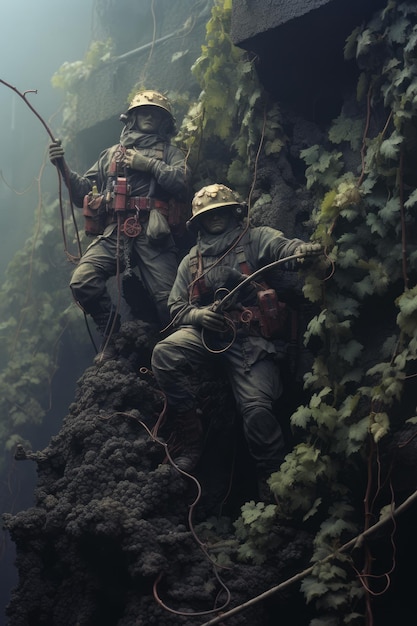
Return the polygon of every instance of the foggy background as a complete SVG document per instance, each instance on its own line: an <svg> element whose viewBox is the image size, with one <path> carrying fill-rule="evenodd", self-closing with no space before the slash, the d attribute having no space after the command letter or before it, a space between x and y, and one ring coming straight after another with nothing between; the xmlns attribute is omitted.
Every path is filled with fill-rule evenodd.
<svg viewBox="0 0 417 626"><path fill-rule="evenodd" d="M55 137L59 137L60 113L64 92L51 87L51 77L65 61L71 62L83 59L94 35L94 0L23 0L17 3L3 1L1 6L2 32L0 43L0 78L20 91L37 90L37 94L28 94L27 99L46 122ZM46 165L41 181L42 192L48 191L54 196L58 196L58 181L55 170L47 158L47 149L50 139L44 127L20 96L0 82L0 282L4 280L5 269L32 231L38 199L38 180L44 161ZM36 476L35 464L29 461L17 463L11 458L7 476L1 477L0 512L14 513L33 505L33 492ZM0 539L0 625L6 624L5 609L10 599L10 594L17 581L17 574L14 564L15 555L14 546L3 530Z"/></svg>
<svg viewBox="0 0 417 626"><path fill-rule="evenodd" d="M63 91L51 87L51 77L65 61L82 60L91 42L92 37L94 0L24 0L18 4L2 2L2 35L0 43L0 77L23 93L27 90L37 90L37 94L33 93L27 95L28 101L44 119L56 137L61 117L59 113L63 98ZM41 123L32 112L22 98L0 83L0 108L1 112L0 131L0 230L1 236L0 259L0 276L3 277L5 267L15 251L30 233L33 222L33 213L37 203L37 192L36 183L50 138ZM53 169L48 160L47 174Z"/></svg>

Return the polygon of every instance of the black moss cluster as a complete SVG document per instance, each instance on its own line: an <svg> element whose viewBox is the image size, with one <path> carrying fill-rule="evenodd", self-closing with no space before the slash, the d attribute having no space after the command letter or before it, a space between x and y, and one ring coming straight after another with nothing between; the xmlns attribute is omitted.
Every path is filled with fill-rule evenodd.
<svg viewBox="0 0 417 626"><path fill-rule="evenodd" d="M265 567L237 564L232 531L229 536L230 567L216 569L210 556L210 548L201 542L194 527L216 508L220 511L224 498L230 465L231 439L236 425L233 402L224 383L208 379L201 382L200 401L204 412L208 446L199 476L204 495L198 500L196 483L182 476L167 462L165 440L152 437L149 429L158 417L162 408L161 396L148 371L139 369L138 360L146 366L145 324L130 322L125 343L120 341L120 359L88 368L78 382L75 399L58 433L44 450L36 452L17 451L17 458L33 460L37 463L38 478L33 507L17 514L4 516L4 524L16 546L19 583L13 594L7 610L10 626L155 626L176 625L197 626L216 616L216 609L226 604L229 610L282 580L287 562L305 558L306 544L284 559L273 560ZM227 621L232 626L270 624L271 605L264 603ZM128 344L135 323L136 341ZM231 594L228 602L225 587Z"/></svg>

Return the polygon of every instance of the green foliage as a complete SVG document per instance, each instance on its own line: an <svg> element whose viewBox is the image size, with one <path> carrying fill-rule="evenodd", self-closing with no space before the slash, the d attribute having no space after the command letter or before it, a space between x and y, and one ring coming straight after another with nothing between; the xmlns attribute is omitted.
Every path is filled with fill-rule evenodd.
<svg viewBox="0 0 417 626"><path fill-rule="evenodd" d="M320 488L323 483L323 479L333 471L330 457L322 453L319 448L307 443L300 443L294 447L286 457L279 471L272 474L269 483L271 490L279 503L278 513L282 516L289 519L307 519L315 515L321 502ZM306 415L298 415L299 423L306 423L311 416L306 409Z"/></svg>
<svg viewBox="0 0 417 626"><path fill-rule="evenodd" d="M351 520L354 513L354 508L342 500L336 502L329 509L329 517L322 523L314 541L314 554L312 560L315 564L312 573L302 581L301 587L308 603L314 601L317 607L329 616L329 623L340 624L335 615L345 614L344 624L356 624L360 614L352 610L363 597L364 592L353 572L350 556L340 553L334 554L342 544L343 540L355 534L356 524Z"/></svg>
<svg viewBox="0 0 417 626"><path fill-rule="evenodd" d="M361 530L365 521L350 502L354 500L355 478L365 484L369 451L405 422L416 423L414 411L405 403L404 388L407 377L415 374L417 358L417 258L414 228L417 199L417 175L415 170L417 107L417 9L413 4L388 2L387 7L353 32L346 42L345 57L356 61L360 71L356 94L362 105L353 118L344 107L329 127L325 141L303 150L300 155L305 164L306 185L315 199L313 238L326 245L326 255L305 278L304 295L319 308L308 324L304 343L314 346L316 355L310 371L305 374L304 387L310 398L295 410L291 418L292 430L300 443L287 456L279 472L272 475L269 482L278 504L275 511L276 523L283 519L313 524L318 528L314 542L314 571L301 583L307 602L313 603L321 615L311 626L363 623L363 590L353 572L348 555L334 554L341 545ZM390 336L382 339L389 328Z"/></svg>
<svg viewBox="0 0 417 626"><path fill-rule="evenodd" d="M342 164L340 160L342 156L342 152L334 151L330 153L325 151L320 145L315 145L307 149L301 151L300 155L305 161L307 165L306 174L307 184L307 188L310 189L319 182L327 187L331 188L337 180L342 168Z"/></svg>
<svg viewBox="0 0 417 626"><path fill-rule="evenodd" d="M417 76L415 71L417 32L415 7L406 4L388 3L386 9L375 15L369 24L355 29L345 47L345 58L355 58L361 70L356 94L366 103L369 94L368 106L384 112L385 118L373 136L363 134L367 125L362 118L349 119L344 111L333 122L328 132L326 144L313 146L300 153L306 164L306 184L316 196L318 208L314 215L316 230L314 237L327 245L329 258L334 263L332 279L326 283L325 306L310 320L305 337L306 342L319 341L322 346L310 372L305 376L305 386L312 394L308 405L298 407L292 417L292 423L314 447L329 454L328 469L320 475L330 493L348 493L349 485L344 485L343 475L347 468L352 472L364 470L359 460L367 453L366 443L371 436L376 444L389 434L402 401L407 373L416 371L417 291L409 282L415 279L416 260L414 239L407 225L415 221L416 183L413 166L417 143L412 127L417 121ZM351 579L349 558L340 556L322 562L340 544L345 533L351 536L357 533L356 520L348 524L349 511L341 504L337 511L330 508L315 539L314 572L301 583L307 600L314 603L327 617L318 623L341 624L338 615L345 615L344 624L357 623L359 614L354 610L364 591ZM379 325L374 331L371 321L368 337L356 335L364 308L382 296L384 300L385 323L396 326L396 332L383 343L378 336ZM319 302L323 287L315 276L307 277L303 294L313 302ZM278 482L274 493L280 492L289 513L296 511L300 498L298 492L291 501L290 488L286 493ZM362 169L359 176L349 169L344 155L360 149ZM287 468L296 477L303 474L296 466ZM373 311L376 318L381 318L377 303Z"/></svg>
<svg viewBox="0 0 417 626"><path fill-rule="evenodd" d="M99 65L107 61L111 56L113 49L113 41L109 38L106 40L97 40L92 42L82 61L68 62L64 62L57 71L51 78L51 83L54 88L58 88L70 93L75 93L77 88L77 83L81 80L86 80L90 75L92 70L96 69Z"/></svg>
<svg viewBox="0 0 417 626"><path fill-rule="evenodd" d="M397 318L397 322L401 330L409 336L414 338L417 326L417 286L414 287L405 291L398 297L396 301L399 311Z"/></svg>
<svg viewBox="0 0 417 626"><path fill-rule="evenodd" d="M276 505L268 504L261 502L250 501L243 506L241 512L241 516L234 524L236 531L236 537L241 543L238 550L238 558L243 561L249 561L260 565L266 561L271 550L281 545L282 541L278 533L272 532L276 519Z"/></svg>
<svg viewBox="0 0 417 626"><path fill-rule="evenodd" d="M261 145L266 155L278 155L285 144L286 139L282 129L281 113L277 105L269 101L258 80L254 63L245 52L232 44L230 37L231 0L215 0L210 18L206 26L206 42L201 49L201 54L192 67L192 72L201 87L201 93L197 102L192 104L184 118L177 140L186 148L194 174L196 187L215 181L225 182L247 197L258 151Z"/></svg>
<svg viewBox="0 0 417 626"><path fill-rule="evenodd" d="M50 406L50 385L57 368L60 338L72 320L80 316L76 306L68 307L71 302L68 297L68 266L64 255L57 207L55 203L38 209L36 228L22 249L17 252L7 268L4 282L0 289L0 410L2 416L0 430L1 465L8 458L18 442L26 441L28 434L34 425L40 425Z"/></svg>

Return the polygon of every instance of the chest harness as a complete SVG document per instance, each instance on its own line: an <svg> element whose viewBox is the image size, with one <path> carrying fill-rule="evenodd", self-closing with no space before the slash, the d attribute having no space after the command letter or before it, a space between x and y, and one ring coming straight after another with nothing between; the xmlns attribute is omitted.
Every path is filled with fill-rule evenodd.
<svg viewBox="0 0 417 626"><path fill-rule="evenodd" d="M254 284L257 290L255 305L251 306L236 304L236 308L228 310L225 314L241 334L261 336L267 339L282 338L288 334L288 317L289 310L286 303L279 301L276 291L268 286L266 281ZM214 295L212 290L208 288L205 279L202 255L195 245L190 252L190 268L192 279L189 296L191 304L207 303L209 297ZM235 248L235 254L242 274L249 277L253 272L246 258L244 246L240 245ZM217 313L221 311L221 299L216 308Z"/></svg>
<svg viewBox="0 0 417 626"><path fill-rule="evenodd" d="M153 197L156 181L152 177L148 196L132 196L130 187L122 160L126 150L123 146L119 145L116 149L111 161L108 173L106 191L100 194L94 182L92 189L84 198L83 207L84 225L86 236L102 235L107 225L117 222L121 224L121 230L127 237L134 238L139 235L142 230L142 224L148 220L150 211L154 208L165 217L173 234L182 234L189 212L187 204L171 199L164 201ZM153 147L154 157L165 162L165 144L160 143Z"/></svg>

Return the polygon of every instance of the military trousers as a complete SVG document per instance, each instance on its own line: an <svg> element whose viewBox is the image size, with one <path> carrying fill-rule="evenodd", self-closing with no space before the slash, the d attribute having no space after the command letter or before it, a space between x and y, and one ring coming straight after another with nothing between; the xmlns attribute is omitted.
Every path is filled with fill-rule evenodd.
<svg viewBox="0 0 417 626"><path fill-rule="evenodd" d="M220 366L225 371L230 383L238 411L242 418L243 430L250 454L254 460L260 475L279 469L286 452L282 430L273 410L273 405L282 393L282 384L278 366L275 360L276 353L273 343L260 337L238 337L226 350L222 351L223 341L214 337L210 343L212 350L208 348L201 330L190 326L184 326L161 341L155 346L152 357L152 370L160 387L166 395L167 407L174 412L183 413L195 407L196 391L190 383L191 373L212 365L218 371Z"/></svg>
<svg viewBox="0 0 417 626"><path fill-rule="evenodd" d="M142 282L157 310L160 325L164 326L168 324L170 318L167 306L167 300L175 278L178 264L177 259L177 251L172 237L168 235L164 240L163 244L158 246L151 244L143 227L139 235L133 238L126 238L122 233L118 234L117 225L113 224L107 227L103 235L99 236L89 245L72 275L70 285L74 297L84 311L98 321L111 311L113 304L106 285L109 278L115 276L118 270L122 273L130 262L137 268Z"/></svg>

